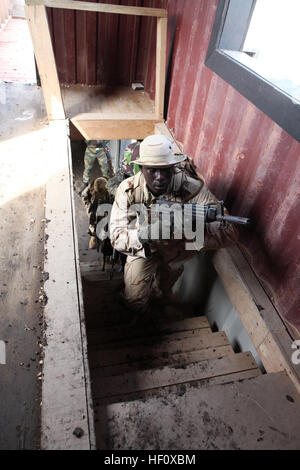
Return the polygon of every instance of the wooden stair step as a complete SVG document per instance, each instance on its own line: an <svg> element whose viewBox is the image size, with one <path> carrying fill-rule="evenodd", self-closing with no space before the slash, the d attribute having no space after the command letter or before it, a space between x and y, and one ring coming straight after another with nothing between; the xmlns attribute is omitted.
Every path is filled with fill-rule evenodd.
<svg viewBox="0 0 300 470"><path fill-rule="evenodd" d="M157 368L168 366L182 365L214 358L218 358L227 355L234 354L233 348L230 345L226 346L220 346L213 348L209 348L185 353L173 354L167 357L153 358L155 359L144 361L137 361L109 366L100 367L91 369L97 377L106 377L118 375L134 371Z"/></svg>
<svg viewBox="0 0 300 470"><path fill-rule="evenodd" d="M99 320L108 321L114 320L119 321L121 320L122 312L123 308L118 297L118 293L122 288L124 282L118 279L106 280L95 282L90 282L82 276L82 284L83 288L86 317L87 322L95 315Z"/></svg>
<svg viewBox="0 0 300 470"><path fill-rule="evenodd" d="M215 450L294 450L299 449L300 423L300 396L286 372L287 371L265 374L239 382L206 387L200 384L201 390L187 386L179 393L168 393L168 395L156 395L150 398L95 407L95 424L98 448L111 451L118 450L152 450L194 451Z"/></svg>
<svg viewBox="0 0 300 470"><path fill-rule="evenodd" d="M140 337L117 341L104 344L98 339L97 335L93 336L89 340L89 345L90 349L104 350L108 348L114 348L118 349L124 347L130 347L137 346L141 344L150 346L159 343L163 341L171 341L198 336L205 332L211 332L211 328L199 328L201 329L196 329L184 331L180 331L169 334L165 334L157 335L146 337ZM94 339L94 343L92 342Z"/></svg>
<svg viewBox="0 0 300 470"><path fill-rule="evenodd" d="M99 343L104 344L108 343L152 336L164 334L171 334L177 332L181 332L198 329L210 328L209 322L205 316L200 316L178 321L168 321L164 320L156 321L142 325L132 326L125 325L121 327L113 327L99 328L95 331L91 331L89 335L89 344Z"/></svg>
<svg viewBox="0 0 300 470"><path fill-rule="evenodd" d="M129 402L133 400L141 400L145 401L153 397L160 397L168 400L171 394L175 394L179 396L192 389L202 389L216 385L230 384L236 382L241 382L245 380L252 379L262 374L259 368L248 370L210 378L181 384L176 384L155 389L134 392L126 396L122 395L99 398L95 401L95 406L94 410L97 417L97 407L100 406L123 402Z"/></svg>
<svg viewBox="0 0 300 470"><path fill-rule="evenodd" d="M250 351L217 358L214 358L186 365L166 366L160 369L155 369L132 372L111 377L99 377L95 376L93 379L93 386L94 396L96 399L109 397L120 396L120 390L123 396L130 395L131 393L151 390L176 384L180 384L213 378L213 377L222 376L253 369L257 369L257 365Z"/></svg>
<svg viewBox="0 0 300 470"><path fill-rule="evenodd" d="M119 295L123 287L123 282L118 279L106 280L95 282L90 282L83 277L82 280L85 304L87 330L94 329L95 324L106 326L113 325L118 326L130 322L133 317L133 313L124 308ZM194 307L188 303L177 303L173 303L164 308L163 318L178 319L193 317L195 316ZM158 304L156 318L160 319L162 314Z"/></svg>
<svg viewBox="0 0 300 470"><path fill-rule="evenodd" d="M104 272L100 267L98 270L94 269L90 271L81 271L81 274L85 281L90 282L109 281L111 280L110 275L111 277L110 271L106 269ZM114 272L114 279L116 280L120 280L122 281L124 276L122 272L116 272L118 271Z"/></svg>
<svg viewBox="0 0 300 470"><path fill-rule="evenodd" d="M107 286L106 292L100 294L99 292L95 293L94 289L91 291L95 297L95 302L91 303L87 301L88 311L86 320L88 325L93 329L95 325L119 326L119 323L125 324L130 322L134 315L130 310L127 310L121 302L116 292L109 292L109 287ZM155 321L159 321L162 317L166 320L176 321L196 317L195 312L193 307L188 304L171 304L163 307L163 314L162 311L162 307L159 303L153 305L154 312L152 317ZM201 314L197 314L197 316L201 316Z"/></svg>
<svg viewBox="0 0 300 470"><path fill-rule="evenodd" d="M224 332L217 332L213 333L207 329L201 329L198 334L188 338L180 339L175 339L168 336L158 342L151 344L140 344L122 348L116 348L101 350L89 350L89 358L91 367L96 367L120 364L138 360L144 360L161 357L167 357L172 354L176 354L220 346L230 345L228 338Z"/></svg>

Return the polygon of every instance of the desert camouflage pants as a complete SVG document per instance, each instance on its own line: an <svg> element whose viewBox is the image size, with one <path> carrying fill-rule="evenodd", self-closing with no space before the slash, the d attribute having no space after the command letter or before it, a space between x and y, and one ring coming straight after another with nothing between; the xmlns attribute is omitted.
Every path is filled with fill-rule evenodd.
<svg viewBox="0 0 300 470"><path fill-rule="evenodd" d="M124 272L124 282L125 284L124 297L128 306L134 311L141 313L147 311L151 297L160 297L170 293L171 289L183 271L183 265L177 265L177 263L183 262L194 256L196 252L185 250L184 242L177 241L168 245L160 248L148 258L137 257L133 256L127 256ZM177 267L171 266L176 263Z"/></svg>
<svg viewBox="0 0 300 470"><path fill-rule="evenodd" d="M102 175L106 178L110 178L114 176L114 172L112 164L112 158L108 148L101 147L98 151L95 147L88 146L85 152L84 159L84 164L83 183L87 183L91 180L91 175L95 160L97 159L99 164Z"/></svg>

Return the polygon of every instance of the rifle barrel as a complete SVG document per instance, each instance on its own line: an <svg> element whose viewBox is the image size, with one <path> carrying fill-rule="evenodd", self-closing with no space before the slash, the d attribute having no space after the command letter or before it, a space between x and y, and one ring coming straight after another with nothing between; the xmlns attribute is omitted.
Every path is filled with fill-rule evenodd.
<svg viewBox="0 0 300 470"><path fill-rule="evenodd" d="M218 219L226 221L231 223L243 225L249 225L250 223L250 219L236 216L222 216L218 217L218 215L216 219L218 220Z"/></svg>
<svg viewBox="0 0 300 470"><path fill-rule="evenodd" d="M233 224L248 225L250 224L250 219L242 217L228 215L230 216L218 215L217 212L217 207L213 206L208 206L195 203L187 203L171 201L167 200L158 201L151 207L155 207L155 212L160 213L168 213L167 207L176 207L176 205L182 207L183 210L185 206L190 208L192 212L193 216L202 215L204 210L205 221L206 223L223 220ZM165 205L167 209L163 209L163 205Z"/></svg>

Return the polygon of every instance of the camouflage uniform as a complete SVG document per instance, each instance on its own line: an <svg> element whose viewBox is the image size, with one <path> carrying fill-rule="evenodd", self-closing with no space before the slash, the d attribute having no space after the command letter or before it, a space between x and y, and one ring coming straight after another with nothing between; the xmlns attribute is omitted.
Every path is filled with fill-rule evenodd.
<svg viewBox="0 0 300 470"><path fill-rule="evenodd" d="M131 162L133 162L139 158L139 147L140 143L139 142L135 142L128 145L124 153L121 166L121 170L123 174L127 176L131 176L138 173L140 170L140 166L134 163L132 165Z"/></svg>
<svg viewBox="0 0 300 470"><path fill-rule="evenodd" d="M172 268L172 263L186 260L192 257L196 252L185 250L185 240L173 240L151 241L150 246L150 257L146 250L146 246L141 243L138 236L138 224L133 228L127 210L129 206L135 203L142 203L148 207L158 199L148 190L143 174L139 173L123 181L118 188L112 210L110 222L110 232L111 242L115 249L128 255L125 267L124 275L125 287L124 296L131 309L140 312L145 312L148 308L149 302L152 295L166 295L182 272L184 267L176 271ZM216 205L217 200L205 185L203 179L199 180L187 176L185 172L176 168L165 196L168 200L176 202L193 202L205 205ZM232 245L237 241L238 233L235 227L231 224L221 225L218 221L206 225L206 229L204 245L204 251ZM136 219L132 219L134 224Z"/></svg>
<svg viewBox="0 0 300 470"><path fill-rule="evenodd" d="M87 141L87 146L84 157L84 165L83 182L84 184L89 183L93 166L96 158L97 159L101 170L102 176L108 179L114 176L114 172L112 164L112 159L108 146L109 140L103 140L101 141Z"/></svg>

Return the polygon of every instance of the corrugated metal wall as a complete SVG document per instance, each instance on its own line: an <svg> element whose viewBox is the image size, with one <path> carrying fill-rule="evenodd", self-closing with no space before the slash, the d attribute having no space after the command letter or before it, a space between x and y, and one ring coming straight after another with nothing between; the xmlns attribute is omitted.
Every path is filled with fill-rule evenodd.
<svg viewBox="0 0 300 470"><path fill-rule="evenodd" d="M250 216L253 222L250 229L241 228L241 244L252 266L282 316L300 330L300 291L299 287L300 265L300 145L266 116L204 65L205 58L218 0L128 0L125 4L168 8L168 60L166 96L168 105L167 120L175 135L184 145L184 149L194 160L206 179L209 186L218 198L225 200L227 206L234 215ZM135 18L89 13L57 12L53 10L51 19L58 67L61 82L101 83L130 85L133 79L143 80L146 89L153 97L155 86L155 45L156 31L155 20L148 18Z"/></svg>
<svg viewBox="0 0 300 470"><path fill-rule="evenodd" d="M205 58L217 6L217 0L188 0L188 6L185 0L170 0L168 8L169 12L169 22L176 20L176 32L173 49L171 69L171 82L167 120L169 127L173 129L177 139L183 143L185 152L192 156L211 189L219 199L224 199L227 206L233 214L252 217L252 229L241 228L241 242L251 264L281 315L300 330L300 171L300 144L291 137L276 124L204 65Z"/></svg>
<svg viewBox="0 0 300 470"><path fill-rule="evenodd" d="M59 76L61 83L72 84L76 83L92 85L96 84L107 85L117 85L130 86L135 78L137 69L145 71L147 62L137 65L137 52L139 48L139 36L141 25L147 27L149 20L136 16L109 14L48 8L47 12ZM120 4L134 6L143 6L145 0L104 0L100 3ZM88 0L98 4L98 0Z"/></svg>

